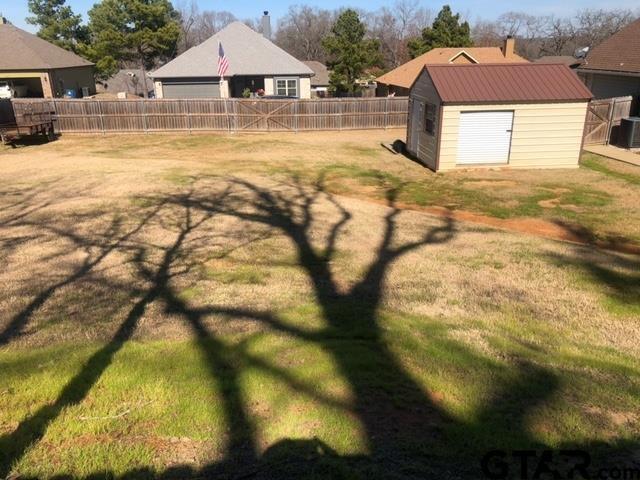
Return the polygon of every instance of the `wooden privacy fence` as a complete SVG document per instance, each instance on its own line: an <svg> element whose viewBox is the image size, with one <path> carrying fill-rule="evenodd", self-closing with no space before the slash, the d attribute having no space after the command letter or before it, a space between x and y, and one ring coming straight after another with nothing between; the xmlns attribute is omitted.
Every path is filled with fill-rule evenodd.
<svg viewBox="0 0 640 480"><path fill-rule="evenodd" d="M16 99L12 101L17 115L26 109L40 109L54 112L57 133L127 133L225 131L295 131L403 128L407 124L408 101L406 97L382 98L314 99L309 100L287 99L195 99L183 100L163 99L147 100L136 100Z"/></svg>
<svg viewBox="0 0 640 480"><path fill-rule="evenodd" d="M629 116L633 98L630 96L605 99L594 100L589 103L586 119L584 134L584 144L607 144L611 142L620 124L621 119Z"/></svg>

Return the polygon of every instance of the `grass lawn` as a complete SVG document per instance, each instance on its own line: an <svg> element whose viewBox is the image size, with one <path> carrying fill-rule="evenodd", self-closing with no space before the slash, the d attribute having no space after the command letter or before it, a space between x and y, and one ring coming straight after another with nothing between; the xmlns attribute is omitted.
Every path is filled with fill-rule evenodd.
<svg viewBox="0 0 640 480"><path fill-rule="evenodd" d="M460 211L498 221L556 225L591 239L640 244L640 169L590 155L573 171L476 171L435 174L378 146L402 135L397 131L268 135L66 137L50 144L0 150L0 392L0 478L158 478L480 478L480 458L494 449L583 449L591 454L593 467L640 468L640 257L458 221Z"/></svg>

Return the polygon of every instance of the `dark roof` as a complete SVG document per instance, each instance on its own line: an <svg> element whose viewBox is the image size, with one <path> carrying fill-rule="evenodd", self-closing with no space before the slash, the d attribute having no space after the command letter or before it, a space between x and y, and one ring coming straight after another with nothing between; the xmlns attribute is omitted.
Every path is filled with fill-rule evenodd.
<svg viewBox="0 0 640 480"><path fill-rule="evenodd" d="M293 75L310 76L313 72L308 67L264 37L241 22L233 22L199 45L191 48L149 75L153 78L210 77L217 77L218 48L221 42L226 57L230 63L225 76L230 77L237 75Z"/></svg>
<svg viewBox="0 0 640 480"><path fill-rule="evenodd" d="M592 94L573 71L563 64L531 64L482 64L460 65L429 65L425 67L442 101L446 103L496 103L568 101L588 100L592 98Z"/></svg>
<svg viewBox="0 0 640 480"><path fill-rule="evenodd" d="M570 55L562 55L558 56L543 56L539 58L534 60L535 63L558 64L564 64L570 67L575 67L582 64L584 60L579 58L574 57Z"/></svg>
<svg viewBox="0 0 640 480"><path fill-rule="evenodd" d="M581 69L613 71L628 73L640 73L640 18L627 26L594 48L589 53Z"/></svg>
<svg viewBox="0 0 640 480"><path fill-rule="evenodd" d="M326 66L320 62L307 60L302 62L314 72L314 76L311 79L311 86L329 86L329 73Z"/></svg>
<svg viewBox="0 0 640 480"><path fill-rule="evenodd" d="M99 93L106 92L111 93L126 92L136 94L143 94L144 89L143 85L144 85L143 79L144 75L142 69L132 68L134 69L122 69L108 79L97 83L97 90ZM150 92L154 90L154 85L152 79L146 76L146 83L147 91Z"/></svg>
<svg viewBox="0 0 640 480"><path fill-rule="evenodd" d="M0 70L44 70L62 68L92 66L92 63L69 51L63 49L36 36L9 24L0 24L0 44L2 51L0 55Z"/></svg>

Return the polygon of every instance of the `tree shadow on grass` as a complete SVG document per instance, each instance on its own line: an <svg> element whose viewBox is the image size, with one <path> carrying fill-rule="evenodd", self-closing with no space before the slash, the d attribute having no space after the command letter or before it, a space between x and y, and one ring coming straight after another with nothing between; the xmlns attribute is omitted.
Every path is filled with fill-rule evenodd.
<svg viewBox="0 0 640 480"><path fill-rule="evenodd" d="M156 208L147 213L143 219L130 229L123 229L121 219L115 217L103 231L97 235L102 241L91 241L85 237L71 230L60 228L36 221L22 221L20 225L26 225L44 231L49 230L55 237L70 240L76 249L82 249L85 254L84 260L71 272L59 280L55 281L35 295L27 305L10 319L2 328L0 332L0 347L7 345L14 339L22 334L34 313L39 309L58 291L86 277L102 262L112 253L121 251L125 248L126 242L138 233L158 214L163 206L159 205Z"/></svg>
<svg viewBox="0 0 640 480"><path fill-rule="evenodd" d="M167 312L180 317L190 327L208 367L213 389L220 394L227 430L223 459L200 468L177 466L158 473L151 468L131 470L119 478L480 478L479 461L488 448L544 448L527 427L527 415L553 396L560 383L556 373L524 359L511 365L509 377L494 382L492 396L470 421L453 417L411 374L390 348L379 314L386 289L386 277L391 266L405 254L420 248L451 242L458 229L451 218L427 229L417 240L400 242L397 232L401 212L395 205L397 190L388 191L388 205L374 257L359 280L347 289L340 286L330 265L337 252L337 242L351 220L351 213L334 197L325 191L321 180L312 189L296 183L265 187L239 179L231 179L222 195L195 186L186 193L157 198L157 204L173 207L172 240L169 246L154 246L144 243L122 245L133 253L132 264L138 276L148 285L109 343L93 355L52 404L41 408L20 423L15 431L0 438L1 458L0 476L8 473L29 447L42 438L48 425L58 417L62 409L81 402L134 331L148 304L162 302ZM297 261L308 277L325 326L313 332L282 321L276 314L239 307L211 305L196 308L178 294L174 279L191 268L187 264L194 255L188 241L206 242L208 237L197 232L220 215L240 219L243 225L260 225L289 239L296 250ZM245 365L266 371L283 384L320 402L352 412L366 433L366 454L340 455L319 439L283 439L260 452L255 425L242 394L239 378ZM206 322L207 315L230 315L261 324L268 330L321 347L334 361L354 396L348 406L318 392L282 368L252 355L241 345L228 345ZM425 340L456 354L464 366L485 360L459 343L434 336ZM320 201L332 204L338 219L330 225L313 214ZM313 235L319 221L328 232L319 248ZM115 478L115 473L104 470L86 478ZM156 263L153 251L162 251L161 260Z"/></svg>
<svg viewBox="0 0 640 480"><path fill-rule="evenodd" d="M345 291L339 287L330 266L336 251L336 242L351 218L351 214L333 197L325 192L321 180L311 191L297 183L267 189L240 179L233 179L234 191L223 204L196 195L189 197L189 206L195 210L221 213L275 229L293 242L299 263L312 283L316 301L320 308L327 327L313 332L287 325L272 316L256 319L267 324L268 328L320 346L331 355L354 394L352 410L366 431L368 455L337 458L328 447L316 442L286 440L271 447L259 461L258 477L270 478L269 469L276 468L269 464L273 457L297 459L310 457L309 451L319 449L328 454L311 456L321 463L318 468L338 469L332 473L345 473L386 478L449 474L456 476L469 469L469 464L459 463L470 451L465 445L448 445L444 432L455 426L456 420L438 405L434 404L428 392L413 379L389 348L380 324L379 311L385 290L386 275L391 265L402 256L416 249L449 242L456 235L456 227L452 219L445 218L441 224L430 228L417 240L401 243L396 239L397 221L402 212L395 206L396 190L388 191L388 209L384 219L381 238L372 261L359 281ZM536 379L536 389L527 389L518 376L515 383L505 385L488 411L493 411L497 405L517 403L523 406L520 415L513 412L502 431L516 431L525 436L519 428L529 406L533 408L555 391L556 383L553 375L546 370L523 363L521 367L522 378ZM321 248L314 247L312 237L315 220L312 210L320 200L329 201L337 211L339 219L331 225ZM288 462L285 470L294 470L297 477L309 477L309 458L296 467ZM466 433L487 428L481 414L476 425L460 426ZM495 414L491 419L497 428ZM457 463L451 463L457 457Z"/></svg>
<svg viewBox="0 0 640 480"><path fill-rule="evenodd" d="M607 307L615 313L640 314L640 255L627 253L611 250L604 250L586 246L575 245L568 254L557 254L549 255L550 259L558 265L573 267L587 282L596 287L606 298ZM582 228L582 235L586 238L596 239L596 235L586 228Z"/></svg>

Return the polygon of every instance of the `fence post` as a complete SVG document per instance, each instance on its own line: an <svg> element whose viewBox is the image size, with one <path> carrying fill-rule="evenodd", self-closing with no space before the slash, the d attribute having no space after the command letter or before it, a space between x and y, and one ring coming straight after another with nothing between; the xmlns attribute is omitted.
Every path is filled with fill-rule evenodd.
<svg viewBox="0 0 640 480"><path fill-rule="evenodd" d="M143 99L142 102L142 114L143 126L143 130L145 134L148 134L147 115L146 117L147 110L146 105L147 99Z"/></svg>
<svg viewBox="0 0 640 480"><path fill-rule="evenodd" d="M343 117L344 113L344 105L343 100L341 97L339 100L339 110L338 108L339 114L339 130L342 130Z"/></svg>
<svg viewBox="0 0 640 480"><path fill-rule="evenodd" d="M191 108L185 109L186 100L179 100L181 108L181 110L186 117L187 128L190 135L192 134L191 115Z"/></svg>
<svg viewBox="0 0 640 480"><path fill-rule="evenodd" d="M104 118L102 108L102 103L99 99L98 101L98 108L100 121L101 127L102 132L103 136L106 135L104 123Z"/></svg>
<svg viewBox="0 0 640 480"><path fill-rule="evenodd" d="M226 118L227 128L227 132L230 133L231 133L231 120L228 109L227 98L225 97L223 101L224 101L224 110Z"/></svg>
<svg viewBox="0 0 640 480"><path fill-rule="evenodd" d="M238 99L234 99L232 103L233 107L234 116L233 117L233 122L234 128L232 133L237 133L238 129L238 111L239 111L238 107L239 103L238 104Z"/></svg>
<svg viewBox="0 0 640 480"><path fill-rule="evenodd" d="M389 99L388 95L385 99L385 105L384 124L384 128L386 131L388 127L388 123L389 105Z"/></svg>

